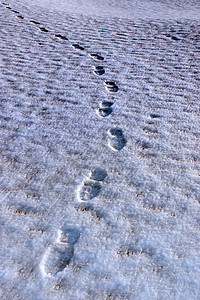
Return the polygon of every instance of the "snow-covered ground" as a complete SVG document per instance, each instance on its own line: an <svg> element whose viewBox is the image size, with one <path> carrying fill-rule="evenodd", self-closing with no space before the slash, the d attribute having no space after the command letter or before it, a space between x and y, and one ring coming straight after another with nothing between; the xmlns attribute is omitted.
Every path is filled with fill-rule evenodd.
<svg viewBox="0 0 200 300"><path fill-rule="evenodd" d="M0 79L1 91L0 109L1 163L0 193L1 198L0 296L2 300L18 299L31 300L105 300L109 299L144 300L200 300L199 273L200 240L199 235L200 226L199 209L200 204L199 181L199 143L200 45L200 1L148 1L130 0L108 1L9 0L0 3L1 69Z"/></svg>

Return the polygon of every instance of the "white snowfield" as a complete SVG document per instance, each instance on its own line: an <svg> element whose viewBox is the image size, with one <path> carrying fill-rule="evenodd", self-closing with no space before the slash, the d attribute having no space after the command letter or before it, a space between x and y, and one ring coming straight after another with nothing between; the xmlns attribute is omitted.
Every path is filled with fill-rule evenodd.
<svg viewBox="0 0 200 300"><path fill-rule="evenodd" d="M200 276L200 233L199 152L200 40L200 1L169 0L145 1L126 0L112 1L5 0L0 2L1 38L0 108L1 164L0 197L1 201L0 292L1 300L191 300L200 300L199 280Z"/></svg>

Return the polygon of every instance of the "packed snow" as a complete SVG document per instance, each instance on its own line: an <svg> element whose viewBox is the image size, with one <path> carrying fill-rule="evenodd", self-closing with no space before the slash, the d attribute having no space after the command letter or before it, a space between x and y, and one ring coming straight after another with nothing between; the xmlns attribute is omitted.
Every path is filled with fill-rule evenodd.
<svg viewBox="0 0 200 300"><path fill-rule="evenodd" d="M63 1L53 0L9 0L0 2L1 32L1 72L0 76L1 94L0 106L1 164L0 198L1 203L0 292L1 300L111 300L196 300L200 299L199 277L200 231L199 155L200 31L200 1L168 0L120 0L88 1L74 0Z"/></svg>

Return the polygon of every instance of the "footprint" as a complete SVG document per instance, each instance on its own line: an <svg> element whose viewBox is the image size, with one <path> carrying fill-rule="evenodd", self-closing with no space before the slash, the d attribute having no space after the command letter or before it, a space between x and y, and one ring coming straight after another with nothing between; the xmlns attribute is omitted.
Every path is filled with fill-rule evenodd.
<svg viewBox="0 0 200 300"><path fill-rule="evenodd" d="M115 83L116 82L110 81L105 81L104 84L106 85L106 89L110 92L117 92L119 88L118 87Z"/></svg>
<svg viewBox="0 0 200 300"><path fill-rule="evenodd" d="M11 9L11 7L7 6L6 7L7 9ZM5 3L5 5L6 5L6 4Z"/></svg>
<svg viewBox="0 0 200 300"><path fill-rule="evenodd" d="M77 193L77 197L80 202L87 201L89 201L94 198L98 196L100 192L101 188L99 181L103 181L107 175L107 173L105 170L98 168L96 168L90 172L89 176L78 188Z"/></svg>
<svg viewBox="0 0 200 300"><path fill-rule="evenodd" d="M86 49L78 44L72 44L72 47L75 49L84 51L82 50Z"/></svg>
<svg viewBox="0 0 200 300"><path fill-rule="evenodd" d="M43 32L48 32L48 30L44 27L39 27L39 31L40 30Z"/></svg>
<svg viewBox="0 0 200 300"><path fill-rule="evenodd" d="M172 39L176 41L180 40L181 39L175 36L171 36L171 40Z"/></svg>
<svg viewBox="0 0 200 300"><path fill-rule="evenodd" d="M69 265L72 258L74 254L74 246L77 242L79 238L80 234L79 230L76 228L70 225L64 225L58 232L58 236L56 242L49 247L45 253L42 260L40 267L42 272L44 276L54 276L58 273L64 270L67 265Z"/></svg>
<svg viewBox="0 0 200 300"><path fill-rule="evenodd" d="M107 107L103 108L99 108L98 107L97 112L100 117L104 117L109 116L112 112L112 108L110 107Z"/></svg>
<svg viewBox="0 0 200 300"><path fill-rule="evenodd" d="M127 142L125 138L121 129L119 128L112 128L108 130L108 133L110 137L108 143L109 147L113 150L115 151L119 151L123 149L123 147L125 147Z"/></svg>
<svg viewBox="0 0 200 300"><path fill-rule="evenodd" d="M68 40L68 38L60 34L55 34L55 37L59 38L63 40Z"/></svg>
<svg viewBox="0 0 200 300"><path fill-rule="evenodd" d="M13 13L19 14L19 12L15 10L12 10Z"/></svg>
<svg viewBox="0 0 200 300"><path fill-rule="evenodd" d="M80 202L83 201L88 201L98 196L100 192L101 188L101 185L99 183L92 180L90 180L83 182L83 183L78 189L78 194L77 192L78 199Z"/></svg>
<svg viewBox="0 0 200 300"><path fill-rule="evenodd" d="M38 25L40 24L40 22L32 20L29 21L32 23Z"/></svg>
<svg viewBox="0 0 200 300"><path fill-rule="evenodd" d="M98 60L104 60L104 58L98 54L96 53L91 53L90 55L93 59Z"/></svg>
<svg viewBox="0 0 200 300"><path fill-rule="evenodd" d="M98 168L95 169L90 172L89 178L96 181L102 181L107 177L107 173L104 169Z"/></svg>
<svg viewBox="0 0 200 300"><path fill-rule="evenodd" d="M111 107L114 103L109 101L103 101L100 105L101 108Z"/></svg>
<svg viewBox="0 0 200 300"><path fill-rule="evenodd" d="M105 71L103 66L95 66L94 69L93 73L97 75L102 75L106 72Z"/></svg>
<svg viewBox="0 0 200 300"><path fill-rule="evenodd" d="M104 102L100 103L100 108L97 109L97 113L100 117L104 117L109 116L112 112L113 111L111 106L115 103L108 101L102 101Z"/></svg>
<svg viewBox="0 0 200 300"><path fill-rule="evenodd" d="M151 116L149 117L154 118L160 118L161 116L159 114L153 113L149 115Z"/></svg>

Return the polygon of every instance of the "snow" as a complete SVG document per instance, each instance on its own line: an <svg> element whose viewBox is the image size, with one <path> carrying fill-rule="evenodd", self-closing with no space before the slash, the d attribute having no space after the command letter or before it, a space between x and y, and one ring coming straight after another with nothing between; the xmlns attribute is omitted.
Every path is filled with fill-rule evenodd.
<svg viewBox="0 0 200 300"><path fill-rule="evenodd" d="M200 298L199 287L199 160L199 69L200 62L199 49L199 1L119 1L102 1L11 0L0 3L1 21L1 100L0 104L1 166L0 196L1 202L0 299L74 300L132 299L136 300L159 299L196 300Z"/></svg>

